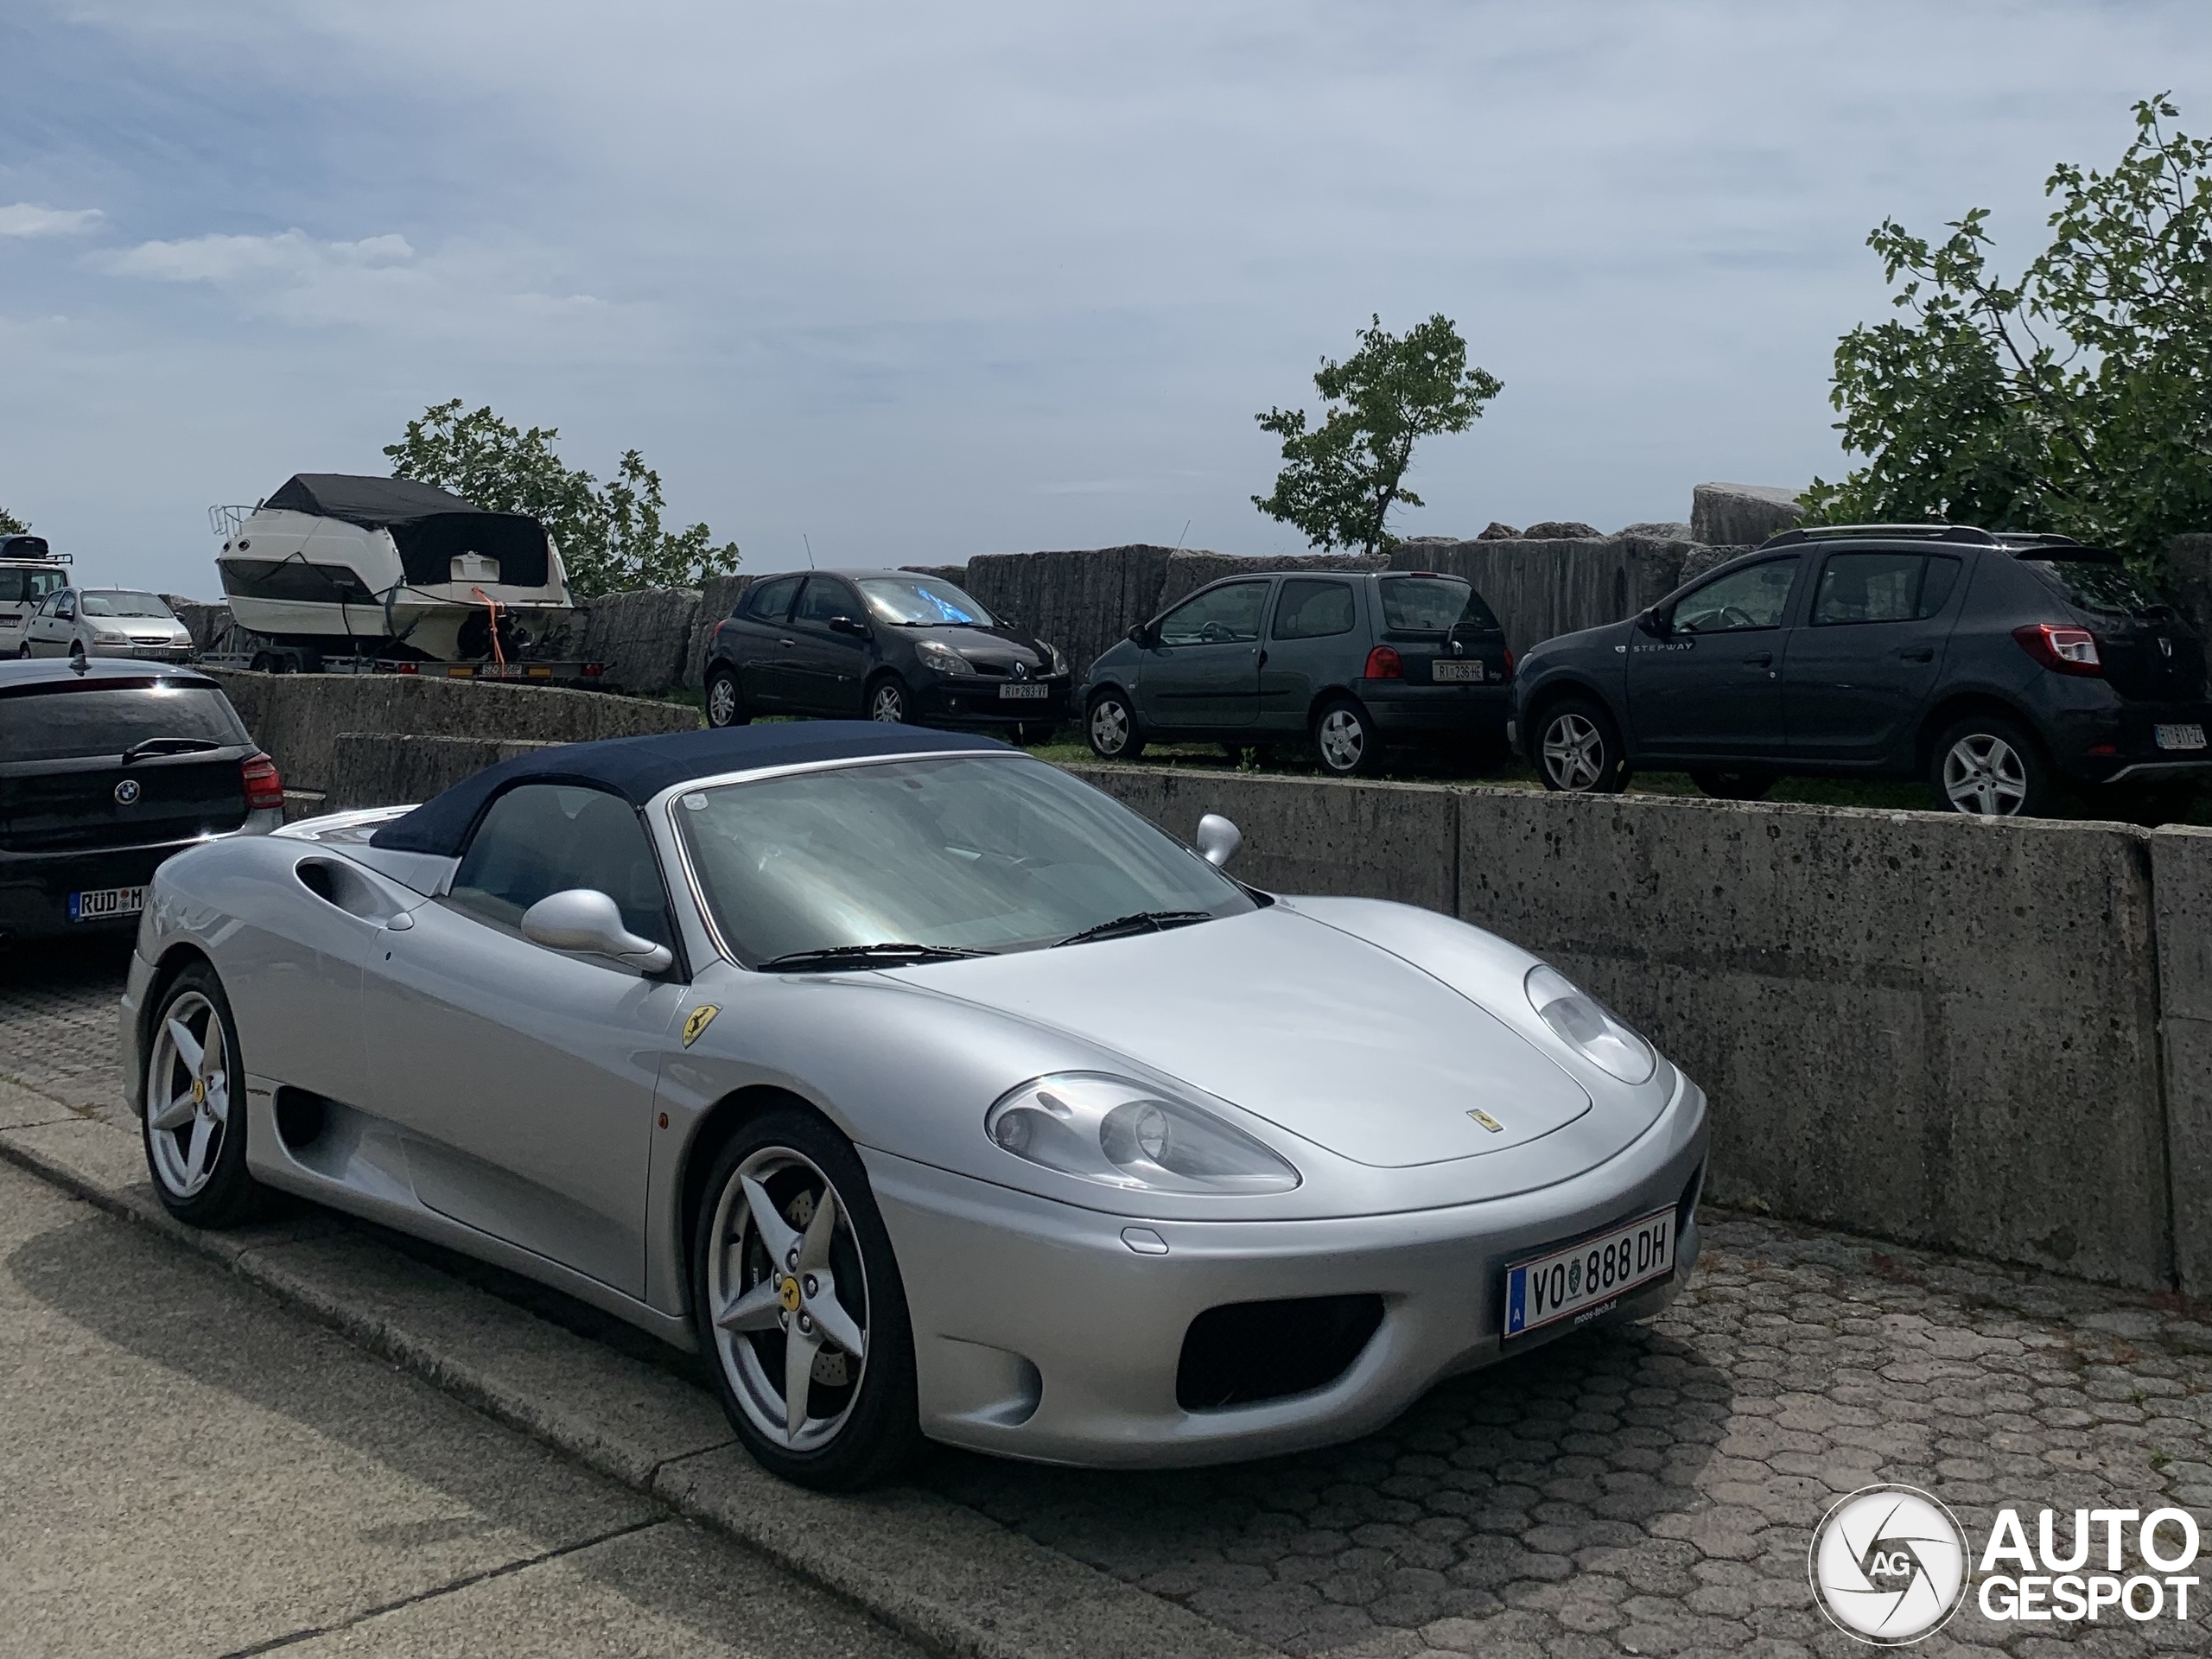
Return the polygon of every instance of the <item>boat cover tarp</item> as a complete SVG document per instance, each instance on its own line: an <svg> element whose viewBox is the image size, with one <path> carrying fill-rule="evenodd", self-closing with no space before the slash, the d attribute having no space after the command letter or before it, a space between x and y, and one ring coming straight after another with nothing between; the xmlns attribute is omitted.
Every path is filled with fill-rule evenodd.
<svg viewBox="0 0 2212 1659"><path fill-rule="evenodd" d="M407 582L419 587L450 582L454 556L471 551L499 562L500 586L540 588L549 583L548 540L541 523L527 515L487 512L443 489L404 479L340 474L297 474L262 504L266 510L286 510L335 518L372 530L389 530L398 550Z"/></svg>

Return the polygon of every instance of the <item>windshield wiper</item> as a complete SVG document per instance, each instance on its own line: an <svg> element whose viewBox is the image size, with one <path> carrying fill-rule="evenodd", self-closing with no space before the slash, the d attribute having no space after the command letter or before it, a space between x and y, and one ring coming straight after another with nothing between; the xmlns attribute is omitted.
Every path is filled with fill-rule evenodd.
<svg viewBox="0 0 2212 1659"><path fill-rule="evenodd" d="M177 753L206 752L219 748L224 745L210 740L181 736L158 736L146 739L127 750L121 758L124 763L156 753Z"/></svg>
<svg viewBox="0 0 2212 1659"><path fill-rule="evenodd" d="M1056 942L1056 947L1077 944L1127 933L1160 931L1213 919L1212 912L1192 910L1162 910L1135 912L1084 929Z"/></svg>
<svg viewBox="0 0 2212 1659"><path fill-rule="evenodd" d="M760 963L760 970L801 971L828 970L850 967L893 966L982 957L994 953L975 949L908 943L886 942L874 944L839 945L785 954Z"/></svg>

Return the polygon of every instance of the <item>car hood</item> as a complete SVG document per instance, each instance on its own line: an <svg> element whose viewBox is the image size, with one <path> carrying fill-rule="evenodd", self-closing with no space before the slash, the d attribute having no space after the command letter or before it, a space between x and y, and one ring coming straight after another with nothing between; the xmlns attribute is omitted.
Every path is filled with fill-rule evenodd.
<svg viewBox="0 0 2212 1659"><path fill-rule="evenodd" d="M1042 675L1049 671L1050 652L1041 641L1020 630L995 626L988 628L969 626L899 627L896 632L912 641L933 640L950 647L975 663L1009 669L1019 664Z"/></svg>
<svg viewBox="0 0 2212 1659"><path fill-rule="evenodd" d="M1221 1099L1344 1158L1371 1166L1397 1168L1476 1157L1526 1144L1590 1112L1591 1096L1553 1060L1474 1001L1401 957L1281 906L1156 934L896 971L911 984L1065 1032Z"/></svg>

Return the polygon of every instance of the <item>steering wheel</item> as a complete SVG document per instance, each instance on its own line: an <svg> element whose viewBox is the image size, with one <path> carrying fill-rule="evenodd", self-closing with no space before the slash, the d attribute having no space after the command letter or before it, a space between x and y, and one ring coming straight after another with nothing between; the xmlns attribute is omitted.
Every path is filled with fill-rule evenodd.
<svg viewBox="0 0 2212 1659"><path fill-rule="evenodd" d="M1755 618L1740 607L1731 605L1723 607L1719 613L1719 619L1729 630L1756 628L1760 626Z"/></svg>

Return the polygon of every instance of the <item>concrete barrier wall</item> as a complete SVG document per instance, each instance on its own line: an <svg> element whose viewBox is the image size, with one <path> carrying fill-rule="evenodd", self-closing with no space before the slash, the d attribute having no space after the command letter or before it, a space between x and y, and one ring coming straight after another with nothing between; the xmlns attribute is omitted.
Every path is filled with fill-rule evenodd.
<svg viewBox="0 0 2212 1659"><path fill-rule="evenodd" d="M2212 833L2047 821L1990 823L1938 815L1630 797L1571 798L1525 791L1372 785L1087 766L1076 772L1186 840L1204 811L1223 811L1244 832L1237 873L1262 887L1390 898L1461 915L1556 963L1649 1033L1709 1090L1713 1104L1713 1197L1779 1216L2122 1283L2212 1293Z"/></svg>
<svg viewBox="0 0 2212 1659"><path fill-rule="evenodd" d="M514 741L563 742L694 728L701 722L696 709L591 692L487 683L460 683L410 676L273 675L211 668L258 743L274 757L289 786L338 795L338 737L346 733L480 737Z"/></svg>

